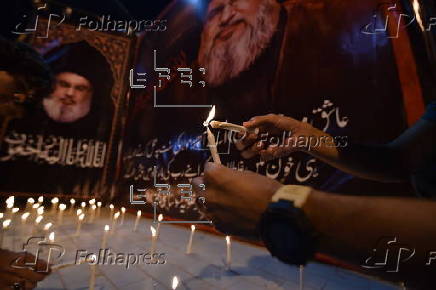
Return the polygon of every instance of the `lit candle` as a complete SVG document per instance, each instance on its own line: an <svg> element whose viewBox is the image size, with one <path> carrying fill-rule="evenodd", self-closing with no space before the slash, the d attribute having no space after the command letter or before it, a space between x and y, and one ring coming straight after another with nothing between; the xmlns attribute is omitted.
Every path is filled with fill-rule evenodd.
<svg viewBox="0 0 436 290"><path fill-rule="evenodd" d="M95 214L96 206L94 203L91 207L92 211L91 210L91 215L90 222L93 222L95 217Z"/></svg>
<svg viewBox="0 0 436 290"><path fill-rule="evenodd" d="M107 236L110 229L109 225L105 225L104 230L103 238L102 239L101 246L100 248L104 250L106 248L107 240Z"/></svg>
<svg viewBox="0 0 436 290"><path fill-rule="evenodd" d="M85 217L85 214L83 213L81 214L80 214L78 218L78 222L76 230L75 236L79 236L80 234L82 223Z"/></svg>
<svg viewBox="0 0 436 290"><path fill-rule="evenodd" d="M78 216L79 216L83 213L82 209L77 209L76 214Z"/></svg>
<svg viewBox="0 0 436 290"><path fill-rule="evenodd" d="M110 211L110 215L108 215L112 218L111 219L113 218L114 205L112 204L109 205Z"/></svg>
<svg viewBox="0 0 436 290"><path fill-rule="evenodd" d="M187 254L191 254L192 252L192 246L193 238L195 230L195 225L191 225L191 231L189 240L186 251Z"/></svg>
<svg viewBox="0 0 436 290"><path fill-rule="evenodd" d="M178 287L179 281L178 277L176 276L174 276L172 280L172 290L174 290Z"/></svg>
<svg viewBox="0 0 436 290"><path fill-rule="evenodd" d="M31 228L31 235L32 235L38 230L38 226L43 219L43 217L44 216L40 215L36 217L35 222L35 226Z"/></svg>
<svg viewBox="0 0 436 290"><path fill-rule="evenodd" d="M209 128L209 124L211 120L215 117L215 107L214 105L210 112L208 117L204 123L202 124L206 127L207 131L207 135L208 145L214 162L220 164L221 164L221 161L218 152L215 138L213 134Z"/></svg>
<svg viewBox="0 0 436 290"><path fill-rule="evenodd" d="M27 220L27 219L30 215L30 213L28 212L24 212L26 213L23 213L21 217L22 223L23 224L25 224Z"/></svg>
<svg viewBox="0 0 436 290"><path fill-rule="evenodd" d="M230 236L226 236L227 253L226 264L227 269L230 269L231 263L231 240Z"/></svg>
<svg viewBox="0 0 436 290"><path fill-rule="evenodd" d="M84 214L86 211L86 202L81 202L81 207Z"/></svg>
<svg viewBox="0 0 436 290"><path fill-rule="evenodd" d="M63 221L63 213L67 206L65 205L67 204L61 204L59 205L58 220L58 224L61 225Z"/></svg>
<svg viewBox="0 0 436 290"><path fill-rule="evenodd" d="M116 230L116 224L117 220L120 215L120 212L116 212L113 217L112 222L112 232L113 234Z"/></svg>
<svg viewBox="0 0 436 290"><path fill-rule="evenodd" d="M33 210L37 210L40 206L40 204L38 203L34 203L36 204L33 204L32 208Z"/></svg>
<svg viewBox="0 0 436 290"><path fill-rule="evenodd" d="M100 216L102 204L102 202L97 202L97 215L98 219Z"/></svg>
<svg viewBox="0 0 436 290"><path fill-rule="evenodd" d="M32 207L35 202L36 201L32 198L28 198L27 201L25 210L26 212Z"/></svg>
<svg viewBox="0 0 436 290"><path fill-rule="evenodd" d="M121 218L120 225L123 225L124 221L124 220L126 209L125 207L121 207L121 211L122 213Z"/></svg>
<svg viewBox="0 0 436 290"><path fill-rule="evenodd" d="M4 215L4 213L0 213L0 219L3 219Z"/></svg>
<svg viewBox="0 0 436 290"><path fill-rule="evenodd" d="M39 215L43 215L44 213L44 207L39 207L37 210L37 214Z"/></svg>
<svg viewBox="0 0 436 290"><path fill-rule="evenodd" d="M95 199L91 199L90 201L89 199L89 205L91 205L91 206L95 204L96 200Z"/></svg>
<svg viewBox="0 0 436 290"><path fill-rule="evenodd" d="M141 214L142 214L141 210L138 210L137 212L137 216L135 222L133 231L135 232L137 231L137 227L140 219L141 218Z"/></svg>
<svg viewBox="0 0 436 290"><path fill-rule="evenodd" d="M93 290L95 289L95 284L97 265L98 261L97 260L97 256L94 254L90 256L92 261L88 262L90 265L90 269L91 273L89 283L88 289Z"/></svg>
<svg viewBox="0 0 436 290"><path fill-rule="evenodd" d="M50 222L46 224L43 229L46 231L47 231L51 228L53 224Z"/></svg>
<svg viewBox="0 0 436 290"><path fill-rule="evenodd" d="M159 214L158 217L158 221L159 223L157 224L156 239L160 238L159 237L160 231L160 225L161 225L160 223L163 219L163 214Z"/></svg>
<svg viewBox="0 0 436 290"><path fill-rule="evenodd" d="M42 204L44 200L44 197L43 196L39 196L38 199L38 203L41 203Z"/></svg>
<svg viewBox="0 0 436 290"><path fill-rule="evenodd" d="M152 258L156 248L157 232L155 228L152 226L150 226L151 233L152 235L151 245L150 254Z"/></svg>
<svg viewBox="0 0 436 290"><path fill-rule="evenodd" d="M55 214L57 209L57 205L59 202L59 198L55 197L54 198L53 197L51 201L52 205L51 208L50 213L54 215Z"/></svg>
<svg viewBox="0 0 436 290"><path fill-rule="evenodd" d="M56 233L52 232L49 234L49 238L48 238L50 243L54 243L55 239L55 234ZM49 248L48 252L47 263L50 264L51 258L51 254L52 250Z"/></svg>
<svg viewBox="0 0 436 290"><path fill-rule="evenodd" d="M74 198L71 198L70 201L70 207L69 211L71 214L74 210L74 207L76 202Z"/></svg>
<svg viewBox="0 0 436 290"><path fill-rule="evenodd" d="M8 229L11 223L11 219L6 219L8 220L4 220L2 224L2 230L0 236L0 248L3 248L3 243L4 235Z"/></svg>

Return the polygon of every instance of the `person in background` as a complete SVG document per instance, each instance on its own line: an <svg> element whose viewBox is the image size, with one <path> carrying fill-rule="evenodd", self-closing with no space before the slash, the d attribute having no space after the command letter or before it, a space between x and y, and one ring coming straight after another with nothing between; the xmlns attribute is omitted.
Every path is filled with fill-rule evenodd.
<svg viewBox="0 0 436 290"><path fill-rule="evenodd" d="M0 118L2 126L0 134L0 145L7 127L10 120L22 117L26 109L33 103L39 100L44 96L50 93L52 76L48 67L43 61L39 54L30 47L21 43L13 43L0 37ZM20 269L11 267L11 264L22 254L12 252L4 249L0 249L0 289L26 289L35 288L38 282L44 279L51 272L43 273L39 273L27 268ZM38 259L37 263L43 267L47 264L42 260ZM36 259L28 253L30 259Z"/></svg>

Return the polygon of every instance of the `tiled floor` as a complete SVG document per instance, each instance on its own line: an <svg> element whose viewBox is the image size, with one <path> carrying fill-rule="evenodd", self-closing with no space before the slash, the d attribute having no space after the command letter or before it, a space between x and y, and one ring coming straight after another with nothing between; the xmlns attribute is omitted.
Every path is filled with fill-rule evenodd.
<svg viewBox="0 0 436 290"><path fill-rule="evenodd" d="M124 262L119 265L98 265L95 289L148 289L153 290L172 289L173 276L178 276L179 282L177 289L236 289L241 290L250 289L299 289L299 273L296 267L286 265L272 258L265 249L232 240L232 263L231 270L226 270L225 264L226 256L226 238L199 231L195 232L193 243L193 253L189 255L185 254L186 247L190 233L190 229L162 223L155 253L165 253L166 264L149 265L145 264L131 265L127 270ZM74 262L78 249L97 253L102 241L104 224L112 225L109 219L109 210L102 210L101 215L91 222L86 218L78 237L73 236L76 230L76 213L65 211L62 225L56 225L57 215L48 213L34 233L44 234L42 227L51 220L55 225L50 231L55 231L55 242L65 248L65 255L56 264ZM371 279L340 269L316 263L312 263L307 266L304 272L304 289L396 289L395 286ZM137 232L132 232L135 216L127 213L123 225L118 225L116 232L107 236L107 247L114 253L137 254L149 252L151 245L150 225L153 225L151 220L141 219ZM88 289L91 265L82 264L68 267L54 272L46 279L38 285L38 289ZM35 216L30 216L25 226L21 224L20 213L15 214L11 229L5 233L4 243L3 247L18 251L24 241L31 234Z"/></svg>

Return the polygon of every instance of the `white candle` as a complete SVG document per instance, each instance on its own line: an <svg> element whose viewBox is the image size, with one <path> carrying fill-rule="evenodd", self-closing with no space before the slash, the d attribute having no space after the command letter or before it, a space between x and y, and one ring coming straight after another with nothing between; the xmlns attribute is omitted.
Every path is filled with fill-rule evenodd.
<svg viewBox="0 0 436 290"><path fill-rule="evenodd" d="M120 225L123 225L125 216L126 209L125 207L121 207L121 214L122 212L121 218Z"/></svg>
<svg viewBox="0 0 436 290"><path fill-rule="evenodd" d="M47 231L51 228L53 224L50 222L46 224L43 229L46 231Z"/></svg>
<svg viewBox="0 0 436 290"><path fill-rule="evenodd" d="M172 280L172 290L174 290L178 287L179 281L178 277L176 276L174 276Z"/></svg>
<svg viewBox="0 0 436 290"><path fill-rule="evenodd" d="M91 212L91 217L90 222L93 222L95 217L95 214L96 206L94 203L91 207L92 211Z"/></svg>
<svg viewBox="0 0 436 290"><path fill-rule="evenodd" d="M76 202L74 198L71 198L70 201L70 207L69 211L71 215L74 210L74 207Z"/></svg>
<svg viewBox="0 0 436 290"><path fill-rule="evenodd" d="M113 234L116 230L116 224L117 220L120 215L120 212L116 212L113 217L112 222L112 232Z"/></svg>
<svg viewBox="0 0 436 290"><path fill-rule="evenodd" d="M112 218L111 219L113 218L114 205L112 204L109 205L110 211L110 215L108 215Z"/></svg>
<svg viewBox="0 0 436 290"><path fill-rule="evenodd" d="M104 232L100 248L104 250L106 248L107 240L107 236L110 229L109 225L105 225L104 230Z"/></svg>
<svg viewBox="0 0 436 290"><path fill-rule="evenodd" d="M303 276L304 267L305 266L301 265L299 267L299 290L303 290L304 287L303 280L304 277Z"/></svg>
<svg viewBox="0 0 436 290"><path fill-rule="evenodd" d="M55 197L54 197L51 200L51 208L50 213L51 215L55 215L56 214L57 206L58 208L59 198Z"/></svg>
<svg viewBox="0 0 436 290"><path fill-rule="evenodd" d="M4 236L9 227L11 223L11 219L6 219L8 220L4 220L2 224L2 230L0 236L0 248L3 248L3 242Z"/></svg>
<svg viewBox="0 0 436 290"><path fill-rule="evenodd" d="M191 254L192 252L192 246L193 238L195 230L195 225L191 225L191 231L190 235L189 240L186 251L187 254Z"/></svg>
<svg viewBox="0 0 436 290"><path fill-rule="evenodd" d="M238 125L232 123L215 121L211 121L209 125L213 128L219 129L223 129L235 132L244 134L248 132L249 133L259 134L259 130L257 128L255 129L248 129L242 126Z"/></svg>
<svg viewBox="0 0 436 290"><path fill-rule="evenodd" d="M79 236L80 234L82 223L85 217L85 214L83 213L79 215L78 222L76 230L75 236Z"/></svg>
<svg viewBox="0 0 436 290"><path fill-rule="evenodd" d="M141 210L138 210L137 212L137 216L135 222L133 231L135 232L137 231L137 227L140 219L141 218L141 214L142 214Z"/></svg>
<svg viewBox="0 0 436 290"><path fill-rule="evenodd" d="M220 164L221 164L221 161L218 152L215 138L213 134L209 128L209 124L213 119L215 116L215 106L213 106L206 120L203 124L206 127L207 131L207 135L208 145L214 162Z"/></svg>
<svg viewBox="0 0 436 290"><path fill-rule="evenodd" d="M90 277L88 289L93 290L95 289L95 283L97 266L98 260L97 262L97 257L94 253L94 255L91 255L91 259L93 260L89 262L90 266L90 273L91 271Z"/></svg>
<svg viewBox="0 0 436 290"><path fill-rule="evenodd" d="M43 215L44 213L44 207L39 207L37 210L37 214L39 215Z"/></svg>
<svg viewBox="0 0 436 290"><path fill-rule="evenodd" d="M61 204L59 205L58 220L58 224L61 225L63 221L63 213L66 208L66 205L65 204Z"/></svg>
<svg viewBox="0 0 436 290"><path fill-rule="evenodd" d="M28 198L27 201L25 210L26 212L32 207L35 202L36 201L32 198Z"/></svg>
<svg viewBox="0 0 436 290"><path fill-rule="evenodd" d="M159 214L158 217L158 221L159 223L157 224L156 239L158 239L160 235L160 225L161 225L160 223L163 219L163 214Z"/></svg>
<svg viewBox="0 0 436 290"><path fill-rule="evenodd" d="M230 269L231 263L231 240L230 236L226 236L227 253L226 261L226 265L227 269Z"/></svg>
<svg viewBox="0 0 436 290"><path fill-rule="evenodd" d="M97 202L97 215L98 219L100 216L102 204L102 202Z"/></svg>
<svg viewBox="0 0 436 290"><path fill-rule="evenodd" d="M154 227L152 226L150 226L151 234L152 234L151 245L150 254L153 260L153 254L154 254L156 249L156 245L157 233Z"/></svg>
<svg viewBox="0 0 436 290"><path fill-rule="evenodd" d="M55 239L55 234L56 233L52 232L49 234L49 238L48 238L50 243L54 243ZM50 248L49 247L48 254L47 263L50 264L51 258L51 253L52 249Z"/></svg>

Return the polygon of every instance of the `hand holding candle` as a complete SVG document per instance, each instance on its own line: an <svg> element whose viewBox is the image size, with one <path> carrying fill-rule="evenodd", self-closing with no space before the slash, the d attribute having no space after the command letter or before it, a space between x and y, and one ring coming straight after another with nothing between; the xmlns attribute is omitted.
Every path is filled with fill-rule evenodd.
<svg viewBox="0 0 436 290"><path fill-rule="evenodd" d="M221 162L218 151L216 142L215 137L209 128L209 124L211 120L215 117L215 106L213 106L206 120L203 124L206 127L207 131L207 135L208 145L214 162L220 164L221 164Z"/></svg>

